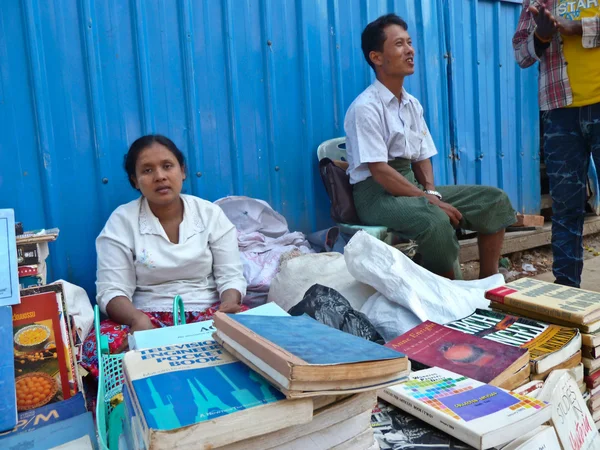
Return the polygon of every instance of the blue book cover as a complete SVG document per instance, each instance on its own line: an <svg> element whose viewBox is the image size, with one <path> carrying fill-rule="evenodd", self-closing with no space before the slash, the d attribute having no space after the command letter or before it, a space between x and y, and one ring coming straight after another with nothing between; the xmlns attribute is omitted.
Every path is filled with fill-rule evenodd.
<svg viewBox="0 0 600 450"><path fill-rule="evenodd" d="M68 419L87 412L84 398L81 392L70 398L71 399L45 405L34 409L21 412L18 415L18 420L16 426L11 430L4 433L0 433L0 440L15 433L28 432L59 421Z"/></svg>
<svg viewBox="0 0 600 450"><path fill-rule="evenodd" d="M213 325L213 319L200 322L193 323L177 326L160 328L135 332L129 339L129 345L131 350L150 348L199 341L212 340L212 335L216 330ZM267 303L239 314L253 315L276 316L290 316L283 309L274 303Z"/></svg>
<svg viewBox="0 0 600 450"><path fill-rule="evenodd" d="M59 421L26 433L17 433L12 435L1 441L0 447L6 450L46 450L78 439L87 435L90 439L94 450L98 449L95 427L91 411L65 420Z"/></svg>
<svg viewBox="0 0 600 450"><path fill-rule="evenodd" d="M17 254L15 230L14 211L11 209L0 209L0 306L14 305L20 303Z"/></svg>
<svg viewBox="0 0 600 450"><path fill-rule="evenodd" d="M0 306L0 433L14 428L17 423L17 411L13 348L13 331L12 308L9 306Z"/></svg>
<svg viewBox="0 0 600 450"><path fill-rule="evenodd" d="M403 354L362 338L341 331L320 323L308 316L269 317L227 314L229 318L284 350L311 365L333 365L405 358Z"/></svg>
<svg viewBox="0 0 600 450"><path fill-rule="evenodd" d="M127 381L132 387L133 404L141 410L143 432L147 434L148 429L159 430L173 430L190 425L208 421L254 407L285 401L285 397L261 377L224 350L211 340L129 352L124 357L124 367Z"/></svg>

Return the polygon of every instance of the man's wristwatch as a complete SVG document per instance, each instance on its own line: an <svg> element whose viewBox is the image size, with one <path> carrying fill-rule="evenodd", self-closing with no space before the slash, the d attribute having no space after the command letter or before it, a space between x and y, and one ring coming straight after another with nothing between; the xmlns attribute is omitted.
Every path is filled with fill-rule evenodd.
<svg viewBox="0 0 600 450"><path fill-rule="evenodd" d="M438 191L432 190L425 190L424 192L429 195L433 195L437 197L438 197L439 200L442 200L443 197L442 196Z"/></svg>

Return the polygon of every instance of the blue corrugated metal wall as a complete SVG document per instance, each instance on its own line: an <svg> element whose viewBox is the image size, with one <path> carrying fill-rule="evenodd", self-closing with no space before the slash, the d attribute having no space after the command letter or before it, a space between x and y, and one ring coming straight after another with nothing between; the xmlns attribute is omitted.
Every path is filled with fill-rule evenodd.
<svg viewBox="0 0 600 450"><path fill-rule="evenodd" d="M456 170L459 182L480 182L504 186L520 210L533 211L539 208L534 72L519 72L510 54L510 38L520 6L496 0L389 0L112 0L46 1L24 0L0 2L0 207L13 207L27 228L57 226L62 234L51 250L52 275L73 281L92 293L95 276L94 240L113 208L135 197L120 166L128 145L143 133L156 132L170 136L187 155L189 176L183 189L210 200L232 194L243 194L267 200L289 220L291 229L309 231L329 225L328 202L316 169L316 148L323 140L343 135L343 118L348 105L373 79L360 51L360 32L369 21L392 10L406 18L417 49L417 71L406 87L421 100L440 155L434 160L437 184L454 183ZM451 149L454 145L461 158L453 162ZM454 64L448 68L448 50ZM482 65L473 67L476 57Z"/></svg>

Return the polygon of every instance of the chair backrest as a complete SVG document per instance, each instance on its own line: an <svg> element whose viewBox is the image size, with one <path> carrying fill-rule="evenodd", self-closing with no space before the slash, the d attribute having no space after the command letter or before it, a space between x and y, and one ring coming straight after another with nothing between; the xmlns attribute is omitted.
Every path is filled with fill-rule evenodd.
<svg viewBox="0 0 600 450"><path fill-rule="evenodd" d="M346 149L345 145L346 139L345 137L341 137L328 140L319 145L317 152L318 160L320 161L326 157L334 161L336 160L347 161L346 154Z"/></svg>

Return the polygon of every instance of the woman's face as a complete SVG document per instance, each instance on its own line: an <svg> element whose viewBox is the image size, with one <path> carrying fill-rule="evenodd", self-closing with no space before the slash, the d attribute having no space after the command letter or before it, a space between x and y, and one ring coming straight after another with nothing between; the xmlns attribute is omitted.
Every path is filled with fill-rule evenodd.
<svg viewBox="0 0 600 450"><path fill-rule="evenodd" d="M174 201L178 200L182 188L183 180L185 180L185 170L179 163L174 154L166 147L158 143L155 143L141 151L136 162L134 184L147 199L149 203L156 205L167 205Z"/></svg>

